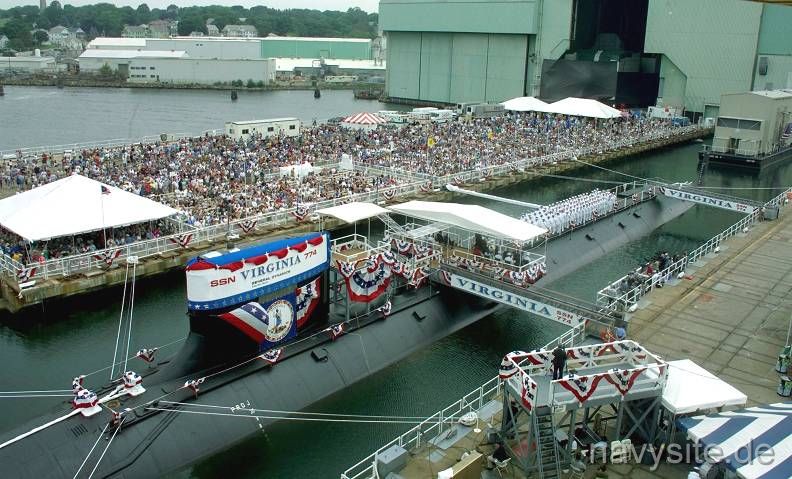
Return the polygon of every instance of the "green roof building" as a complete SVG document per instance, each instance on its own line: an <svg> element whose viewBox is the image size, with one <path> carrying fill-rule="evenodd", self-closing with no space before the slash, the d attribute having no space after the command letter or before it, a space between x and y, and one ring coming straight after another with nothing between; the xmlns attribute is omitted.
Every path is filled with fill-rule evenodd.
<svg viewBox="0 0 792 479"><path fill-rule="evenodd" d="M476 101L497 102L523 95L537 96L552 101L569 96L596 98L612 104L673 106L714 118L722 93L774 88L792 88L792 41L789 33L792 22L792 7L739 0L456 0L380 0L380 26L387 37L387 92L390 97L418 101L452 103Z"/></svg>

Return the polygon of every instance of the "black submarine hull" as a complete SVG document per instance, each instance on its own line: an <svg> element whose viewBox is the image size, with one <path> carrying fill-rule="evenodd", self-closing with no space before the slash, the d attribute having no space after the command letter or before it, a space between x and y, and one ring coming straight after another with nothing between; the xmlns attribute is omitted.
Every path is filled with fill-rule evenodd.
<svg viewBox="0 0 792 479"><path fill-rule="evenodd" d="M166 400L232 407L238 403L253 408L290 411L303 409L367 376L392 364L446 336L491 314L503 306L450 289L433 285L414 292L397 295L393 298L393 313L387 320L378 320L338 339L317 344L270 367L257 367L234 372L230 377L218 376L201 388L196 402L189 389L171 393ZM92 477L156 477L185 467L205 457L218 453L255 434L259 434L273 419L234 418L172 411L146 411L141 408L134 411L134 421L120 429ZM550 284L623 245L640 238L689 209L691 204L663 197L658 197L551 240L547 249L548 271L541 286ZM77 415L0 449L0 464L7 475L26 478L73 477L108 421L108 414L103 412L89 418ZM158 382L156 372L144 385L148 390L137 404L174 391L173 382ZM69 411L62 411L1 435L1 444ZM111 435L107 432L87 461L78 477L87 477ZM160 401L155 407L165 409L174 405ZM233 413L242 417L251 414L242 410ZM230 409L218 409L224 414L232 413ZM181 407L181 412L197 408Z"/></svg>

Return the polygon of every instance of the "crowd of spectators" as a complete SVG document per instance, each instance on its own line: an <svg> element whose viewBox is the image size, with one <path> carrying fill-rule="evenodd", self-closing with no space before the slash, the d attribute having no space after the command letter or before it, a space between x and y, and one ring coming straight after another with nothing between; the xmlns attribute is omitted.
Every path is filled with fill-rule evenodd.
<svg viewBox="0 0 792 479"><path fill-rule="evenodd" d="M617 141L639 141L649 133L672 133L670 122L642 117L595 122L591 120L542 114L515 114L502 117L443 123L384 127L369 131L353 130L334 124L322 124L303 128L300 136L252 137L245 140L232 138L226 135L204 136L169 141L79 150L55 159L46 155L35 158L4 158L0 167L0 189L7 194L32 188L75 173L160 201L181 211L185 222L195 226L212 225L257 214L397 185L416 173L438 176L588 147L604 150ZM94 235L84 235L41 250L43 256L69 254L104 246ZM395 174L368 175L358 171L338 170L337 166L345 154L351 156L358 164L390 168ZM157 235L158 229L142 225L145 231L125 231L110 241L120 242ZM314 165L308 174L282 173L283 166ZM6 233L1 238L4 250L11 251L14 246L13 235Z"/></svg>

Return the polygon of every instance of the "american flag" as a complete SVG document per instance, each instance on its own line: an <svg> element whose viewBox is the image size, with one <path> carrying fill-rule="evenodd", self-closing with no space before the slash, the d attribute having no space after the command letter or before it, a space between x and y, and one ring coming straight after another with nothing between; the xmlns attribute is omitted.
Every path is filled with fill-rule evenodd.
<svg viewBox="0 0 792 479"><path fill-rule="evenodd" d="M111 192L105 185L101 185L101 194L105 195L109 195Z"/></svg>
<svg viewBox="0 0 792 479"><path fill-rule="evenodd" d="M193 238L193 233L188 233L186 234L180 234L169 238L169 242L170 241L177 244L183 248L186 248L191 242Z"/></svg>
<svg viewBox="0 0 792 479"><path fill-rule="evenodd" d="M282 353L282 349L280 348L278 349L270 350L260 355L259 358L271 364L277 363Z"/></svg>
<svg viewBox="0 0 792 479"><path fill-rule="evenodd" d="M260 304L256 302L250 302L227 313L220 314L219 317L234 326L256 342L261 343L265 341L270 319L266 309Z"/></svg>

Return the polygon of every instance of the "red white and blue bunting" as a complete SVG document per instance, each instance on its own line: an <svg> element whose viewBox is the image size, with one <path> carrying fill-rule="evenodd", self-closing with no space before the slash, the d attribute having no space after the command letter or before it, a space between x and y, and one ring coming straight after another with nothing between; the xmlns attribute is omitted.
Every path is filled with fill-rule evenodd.
<svg viewBox="0 0 792 479"><path fill-rule="evenodd" d="M523 405L529 413L531 412L534 406L536 398L537 387L537 383L526 374L523 374L522 381L521 396L521 400Z"/></svg>
<svg viewBox="0 0 792 479"><path fill-rule="evenodd" d="M298 204L295 209L291 214L295 217L298 222L304 221L308 216L310 214L310 210L308 206L303 204Z"/></svg>
<svg viewBox="0 0 792 479"><path fill-rule="evenodd" d="M499 378L502 380L508 379L519 371L517 364L528 355L523 351L513 351L505 355L500 365L499 372Z"/></svg>
<svg viewBox="0 0 792 479"><path fill-rule="evenodd" d="M128 371L124 373L122 378L124 387L126 389L130 389L142 383L142 377L138 374L133 371Z"/></svg>
<svg viewBox="0 0 792 479"><path fill-rule="evenodd" d="M97 254L94 254L94 257L96 260L104 262L107 267L112 266L113 262L121 255L122 251L121 249L116 249L114 250L105 250Z"/></svg>
<svg viewBox="0 0 792 479"><path fill-rule="evenodd" d="M17 271L17 276L18 282L25 282L29 281L36 275L37 269L36 267L31 267L27 268L22 268Z"/></svg>
<svg viewBox="0 0 792 479"><path fill-rule="evenodd" d="M186 233L184 234L179 234L168 238L171 242L178 245L183 248L187 248L193 239L193 233Z"/></svg>
<svg viewBox="0 0 792 479"><path fill-rule="evenodd" d="M312 312L320 302L320 277L318 277L310 282L297 288L296 293L296 301L295 310L296 324L298 329L304 325L310 317Z"/></svg>
<svg viewBox="0 0 792 479"><path fill-rule="evenodd" d="M281 348L275 349L267 351L258 357L263 360L272 365L278 362L282 353L282 349Z"/></svg>
<svg viewBox="0 0 792 479"><path fill-rule="evenodd" d="M386 263L390 261L390 257L381 254L370 257L363 261L363 266L359 269L356 264L339 261L337 263L338 269L345 281L347 286L348 297L353 301L369 303L386 291L390 284L392 272L391 266Z"/></svg>
<svg viewBox="0 0 792 479"><path fill-rule="evenodd" d="M390 201L391 200L395 197L396 193L396 189L392 187L393 188L389 188L382 191L382 194L385 199L386 200Z"/></svg>
<svg viewBox="0 0 792 479"><path fill-rule="evenodd" d="M379 309L378 307L378 311L382 313L383 318L386 318L391 314L392 310L392 304L390 300L387 300Z"/></svg>
<svg viewBox="0 0 792 479"><path fill-rule="evenodd" d="M75 392L74 397L72 402L72 406L76 409L91 408L97 405L98 401L98 396L93 392L87 389L83 389L81 388Z"/></svg>
<svg viewBox="0 0 792 479"><path fill-rule="evenodd" d="M344 323L340 323L326 329L324 330L330 334L331 340L335 341L336 339L345 334L345 327Z"/></svg>
<svg viewBox="0 0 792 479"><path fill-rule="evenodd" d="M204 377L203 377L196 380L190 380L186 381L183 387L192 390L196 398L197 398L199 390L199 386L204 382L206 378Z"/></svg>
<svg viewBox="0 0 792 479"><path fill-rule="evenodd" d="M420 191L424 193L427 193L432 191L432 187L433 185L431 180L428 181L420 185Z"/></svg>
<svg viewBox="0 0 792 479"><path fill-rule="evenodd" d="M254 230L257 224L257 220L253 219L249 219L251 220L245 220L240 222L239 225L243 232L247 234Z"/></svg>
<svg viewBox="0 0 792 479"><path fill-rule="evenodd" d="M141 359L148 363L150 363L154 360L154 356L158 348L150 348L152 349L143 348L136 353L136 357Z"/></svg>

